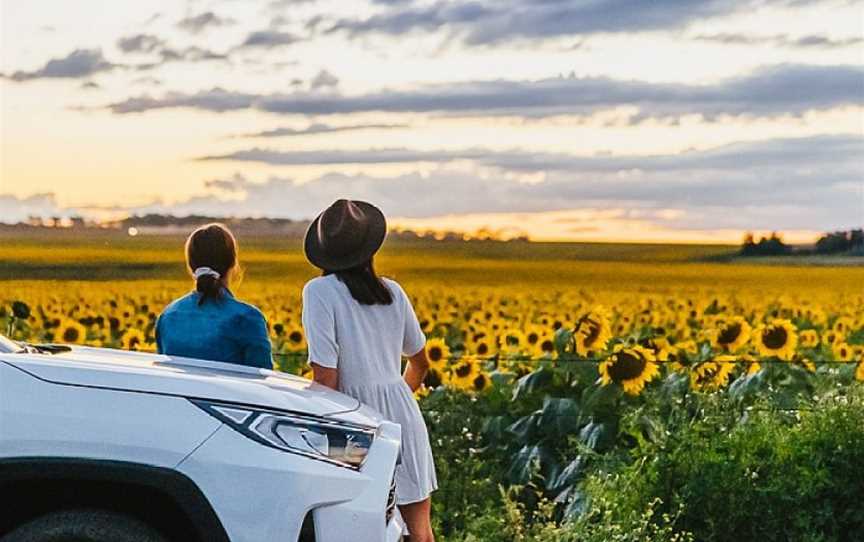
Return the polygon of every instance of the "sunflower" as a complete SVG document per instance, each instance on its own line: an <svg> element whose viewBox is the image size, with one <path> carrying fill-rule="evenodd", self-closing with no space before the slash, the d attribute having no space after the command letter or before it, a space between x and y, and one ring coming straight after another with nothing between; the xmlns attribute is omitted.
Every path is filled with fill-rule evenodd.
<svg viewBox="0 0 864 542"><path fill-rule="evenodd" d="M834 323L832 327L833 331L842 336L848 334L852 330L854 323L852 319L848 317L839 317Z"/></svg>
<svg viewBox="0 0 864 542"><path fill-rule="evenodd" d="M422 331L425 333L431 332L434 327L434 320L431 318L425 316L421 316L418 321Z"/></svg>
<svg viewBox="0 0 864 542"><path fill-rule="evenodd" d="M140 347L146 343L146 337L140 330L133 328L129 328L123 335L121 340L122 342L123 349L136 351L140 349Z"/></svg>
<svg viewBox="0 0 864 542"><path fill-rule="evenodd" d="M307 346L306 338L301 327L293 326L286 331L285 336L285 344L289 351L296 352L305 350Z"/></svg>
<svg viewBox="0 0 864 542"><path fill-rule="evenodd" d="M77 321L67 319L60 322L55 333L55 339L63 343L78 344L83 344L86 339L86 328Z"/></svg>
<svg viewBox="0 0 864 542"><path fill-rule="evenodd" d="M753 360L752 361L748 361L746 372L746 376L750 376L760 371L762 368L761 364L757 361Z"/></svg>
<svg viewBox="0 0 864 542"><path fill-rule="evenodd" d="M545 331L542 327L533 325L527 327L524 333L525 341L528 349L532 350L536 349L544 335Z"/></svg>
<svg viewBox="0 0 864 542"><path fill-rule="evenodd" d="M500 350L506 355L517 355L526 350L527 340L524 334L520 330L513 328L503 331L499 339L500 345Z"/></svg>
<svg viewBox="0 0 864 542"><path fill-rule="evenodd" d="M720 355L709 361L700 363L691 368L690 374L691 386L694 389L706 391L711 391L719 389L726 386L730 374L735 367L736 357L729 355Z"/></svg>
<svg viewBox="0 0 864 542"><path fill-rule="evenodd" d="M796 330L794 326L789 320L781 319L775 319L769 324L761 326L756 330L755 337L755 342L760 355L767 357L775 356L783 360L790 361L794 355L798 340Z"/></svg>
<svg viewBox="0 0 864 542"><path fill-rule="evenodd" d="M573 339L575 344L576 352L583 357L587 357L590 352L603 350L606 348L606 344L612 336L607 314L603 309L598 307L583 316L578 320L573 332Z"/></svg>
<svg viewBox="0 0 864 542"><path fill-rule="evenodd" d="M843 342L843 335L834 331L828 331L821 336L821 341L824 346L832 347L837 342Z"/></svg>
<svg viewBox="0 0 864 542"><path fill-rule="evenodd" d="M424 385L419 386L414 392L413 396L414 394L415 399L419 401L421 399L429 395L430 389Z"/></svg>
<svg viewBox="0 0 864 542"><path fill-rule="evenodd" d="M474 378L472 382L472 390L479 393L487 389L491 384L491 380L485 373L481 371Z"/></svg>
<svg viewBox="0 0 864 542"><path fill-rule="evenodd" d="M557 351L555 345L554 335L547 333L543 335L536 348L537 355L541 358L557 358Z"/></svg>
<svg viewBox="0 0 864 542"><path fill-rule="evenodd" d="M799 343L801 347L806 348L814 348L818 346L819 342L819 336L816 330L812 329L808 329L800 332L799 337Z"/></svg>
<svg viewBox="0 0 864 542"><path fill-rule="evenodd" d="M738 350L749 341L751 333L751 327L745 319L739 316L735 316L728 320L719 324L712 335L711 340L713 346L718 349L727 352L734 352Z"/></svg>
<svg viewBox="0 0 864 542"><path fill-rule="evenodd" d="M660 336L656 337L651 337L638 341L640 345L652 351L656 360L660 362L664 362L668 361L672 350L668 340L665 337Z"/></svg>
<svg viewBox="0 0 864 542"><path fill-rule="evenodd" d="M812 360L807 357L795 356L792 361L792 364L799 366L803 368L812 373L816 371L816 367Z"/></svg>
<svg viewBox="0 0 864 542"><path fill-rule="evenodd" d="M484 335L471 341L470 348L478 357L485 358L494 355L494 341Z"/></svg>
<svg viewBox="0 0 864 542"><path fill-rule="evenodd" d="M853 358L853 351L852 347L848 344L844 342L838 342L833 345L832 350L833 355L835 360L845 362L851 361Z"/></svg>
<svg viewBox="0 0 864 542"><path fill-rule="evenodd" d="M857 369L856 367L855 378L859 381L864 382L864 359L861 359L858 364Z"/></svg>
<svg viewBox="0 0 864 542"><path fill-rule="evenodd" d="M598 368L602 384L607 385L612 382L620 385L627 394L638 395L643 389L646 383L654 379L659 373L659 369L655 362L654 355L650 350L638 345L627 347L623 344L615 345L612 355L606 360L600 363Z"/></svg>
<svg viewBox="0 0 864 542"><path fill-rule="evenodd" d="M480 373L480 369L479 365L475 360L468 358L463 358L452 367L450 374L450 384L459 389L469 391L473 389L474 381Z"/></svg>
<svg viewBox="0 0 864 542"><path fill-rule="evenodd" d="M427 358L430 364L430 367L440 373L442 373L450 356L450 350L445 341L440 338L434 338L427 341L425 348Z"/></svg>
<svg viewBox="0 0 864 542"><path fill-rule="evenodd" d="M450 384L449 373L446 371L437 369L429 367L430 368L425 377L423 383L427 388L431 389Z"/></svg>

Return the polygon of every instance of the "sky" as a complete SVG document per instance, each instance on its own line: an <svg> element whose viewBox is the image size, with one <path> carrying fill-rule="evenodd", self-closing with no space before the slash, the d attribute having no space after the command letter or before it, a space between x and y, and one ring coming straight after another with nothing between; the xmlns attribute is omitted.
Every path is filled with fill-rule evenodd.
<svg viewBox="0 0 864 542"><path fill-rule="evenodd" d="M150 0L143 2L36 0L0 0L0 221L15 222L32 215L107 218L151 212L307 219L342 196L379 204L394 226L428 230L491 230L543 240L737 242L748 232L782 231L789 241L810 242L820 233L864 225L864 0Z"/></svg>

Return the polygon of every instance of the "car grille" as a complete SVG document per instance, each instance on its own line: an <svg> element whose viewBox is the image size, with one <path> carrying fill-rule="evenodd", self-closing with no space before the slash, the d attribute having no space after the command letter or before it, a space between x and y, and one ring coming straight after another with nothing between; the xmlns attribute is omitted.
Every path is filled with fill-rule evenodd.
<svg viewBox="0 0 864 542"><path fill-rule="evenodd" d="M385 514L385 524L389 525L389 524L395 513L396 507L396 486L395 473L393 479L392 479L389 493L387 503Z"/></svg>

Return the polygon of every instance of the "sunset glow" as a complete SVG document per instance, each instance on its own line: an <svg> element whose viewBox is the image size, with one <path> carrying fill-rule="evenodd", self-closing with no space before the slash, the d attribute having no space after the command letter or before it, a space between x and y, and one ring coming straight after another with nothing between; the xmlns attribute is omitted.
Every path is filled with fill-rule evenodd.
<svg viewBox="0 0 864 542"><path fill-rule="evenodd" d="M472 11L465 0L403 2L314 0L305 2L205 0L131 2L35 0L0 0L3 55L0 59L0 221L16 222L30 215L112 217L146 212L308 218L339 196L367 199L379 204L397 226L433 231L485 229L546 240L738 242L746 231L782 231L790 241L811 241L819 232L860 226L864 213L864 68L864 2L843 0L791 1L681 2L482 2ZM633 17L616 17L617 4L627 4Z"/></svg>

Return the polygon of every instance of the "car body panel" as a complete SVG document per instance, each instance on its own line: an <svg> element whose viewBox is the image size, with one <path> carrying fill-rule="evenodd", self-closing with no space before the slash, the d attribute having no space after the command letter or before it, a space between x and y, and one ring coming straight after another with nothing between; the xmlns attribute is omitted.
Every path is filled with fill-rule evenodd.
<svg viewBox="0 0 864 542"><path fill-rule="evenodd" d="M398 515L386 523L385 512L401 444L401 429L351 398L296 377L270 371L219 363L105 349L77 347L59 354L19 353L0 354L0 459L74 458L115 461L169 468L189 478L202 492L233 542L296 541L305 516L312 512L318 541L395 542L401 539L402 525ZM376 437L360 471L263 445L233 429L194 404L192 399L218 401L258 408L321 416L376 428Z"/></svg>
<svg viewBox="0 0 864 542"><path fill-rule="evenodd" d="M385 421L380 428L366 462L360 472L263 446L250 446L250 440L226 425L221 428L182 463L177 470L196 482L209 499L233 542L296 541L307 511L314 510L317 541L375 541L388 542L400 540L402 527L397 518L386 526L383 514L399 450L401 433L399 426Z"/></svg>
<svg viewBox="0 0 864 542"><path fill-rule="evenodd" d="M0 457L70 457L134 462L172 468L222 425L185 399L120 391L49 385L7 364L0 362Z"/></svg>
<svg viewBox="0 0 864 542"><path fill-rule="evenodd" d="M87 347L73 347L72 351L52 355L38 354L0 354L0 360L5 361L39 378L52 383L133 391L196 398L213 399L267 407L287 411L299 411L315 415L327 415L355 411L361 407L359 401L302 378L279 372L226 363L167 356L156 354ZM365 411L365 416L378 416L372 411Z"/></svg>

